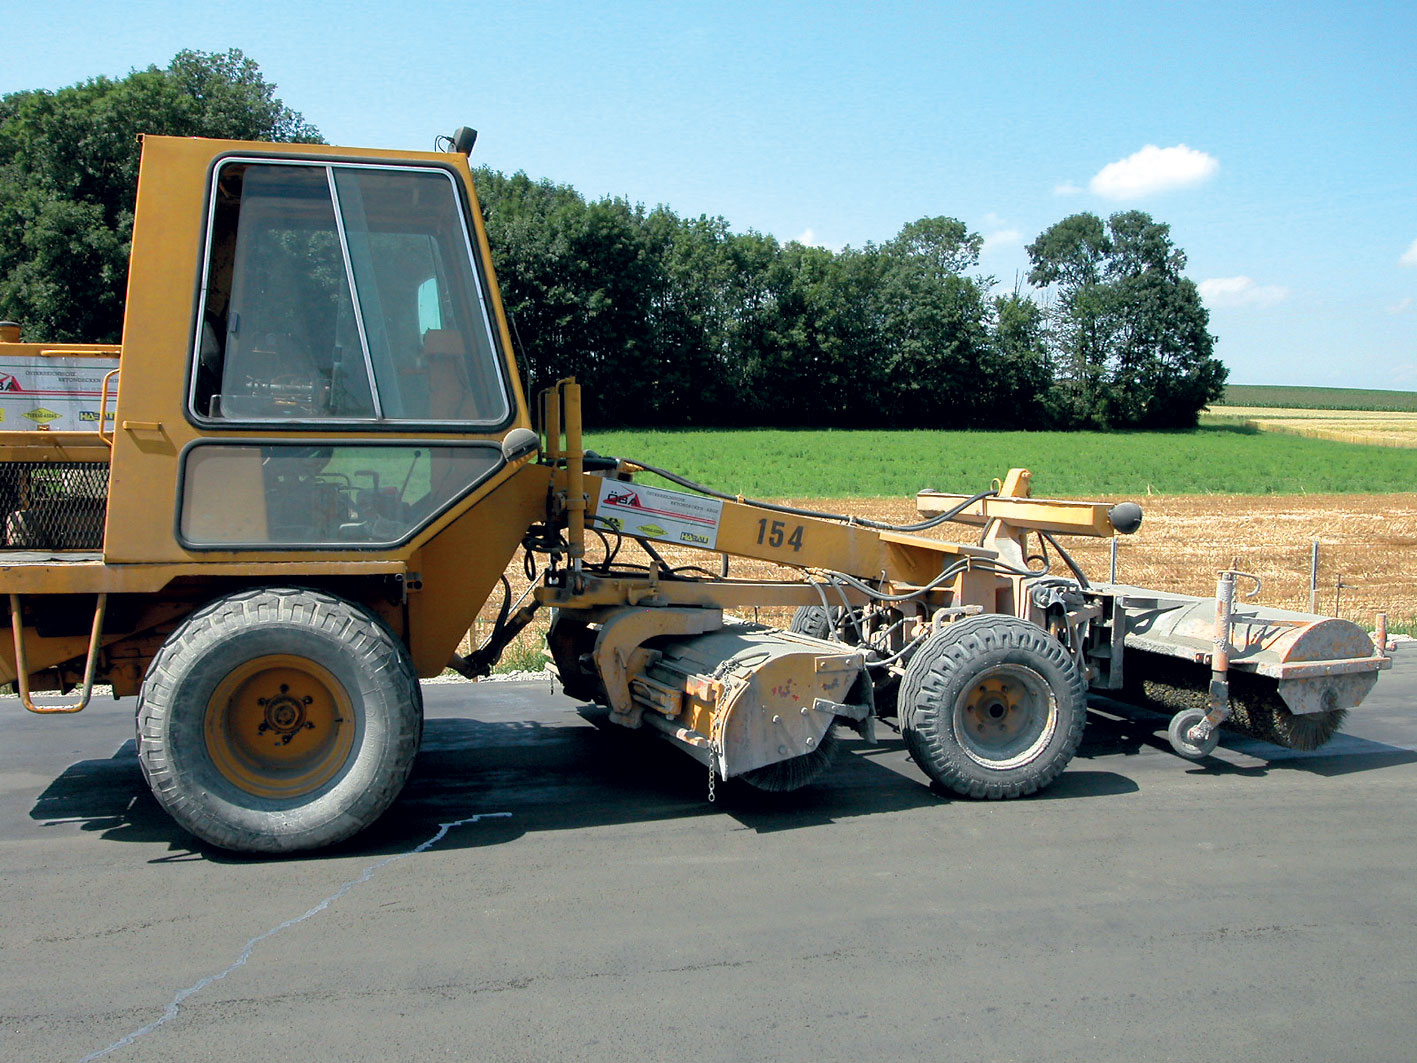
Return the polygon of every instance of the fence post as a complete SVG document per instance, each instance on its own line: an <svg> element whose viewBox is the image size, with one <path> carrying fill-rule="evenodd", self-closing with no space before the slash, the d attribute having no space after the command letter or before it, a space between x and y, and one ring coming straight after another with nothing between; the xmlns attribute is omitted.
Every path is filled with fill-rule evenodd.
<svg viewBox="0 0 1417 1063"><path fill-rule="evenodd" d="M1333 614L1334 617L1341 617L1341 594L1343 589L1354 589L1355 585L1347 584L1343 582L1341 572L1337 579L1335 589L1335 602Z"/></svg>
<svg viewBox="0 0 1417 1063"><path fill-rule="evenodd" d="M1317 613L1318 578L1319 562L1319 539L1313 539L1311 549L1310 594L1310 613Z"/></svg>

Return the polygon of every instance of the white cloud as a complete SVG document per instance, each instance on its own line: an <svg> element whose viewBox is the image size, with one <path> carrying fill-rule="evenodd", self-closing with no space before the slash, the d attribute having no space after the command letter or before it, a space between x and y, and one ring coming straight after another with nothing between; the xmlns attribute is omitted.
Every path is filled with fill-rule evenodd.
<svg viewBox="0 0 1417 1063"><path fill-rule="evenodd" d="M1388 314L1397 315L1409 312L1413 309L1413 299L1410 297L1405 297L1395 304L1386 307Z"/></svg>
<svg viewBox="0 0 1417 1063"><path fill-rule="evenodd" d="M1399 264L1403 266L1417 267L1417 240L1414 240L1412 244L1399 259Z"/></svg>
<svg viewBox="0 0 1417 1063"><path fill-rule="evenodd" d="M1222 278L1214 278L1201 281L1198 286L1201 296L1207 305L1213 307L1269 307L1284 301L1290 296L1290 289L1276 285L1257 285L1248 275Z"/></svg>
<svg viewBox="0 0 1417 1063"><path fill-rule="evenodd" d="M820 239L815 233L813 229L809 227L800 234L792 238L791 242L795 242L807 247L821 248L837 254L843 250L844 244L833 244Z"/></svg>
<svg viewBox="0 0 1417 1063"><path fill-rule="evenodd" d="M1083 189L1071 182L1066 182L1054 187L1054 194L1058 196L1073 196L1081 193Z"/></svg>
<svg viewBox="0 0 1417 1063"><path fill-rule="evenodd" d="M1090 181L1089 188L1094 194L1111 199L1133 199L1160 192L1197 185L1211 178L1220 169L1216 157L1181 144L1166 148L1148 145L1132 155L1103 167Z"/></svg>
<svg viewBox="0 0 1417 1063"><path fill-rule="evenodd" d="M1017 229L1001 229L987 234L983 237L981 253L987 253L1011 246L1022 245L1022 235Z"/></svg>

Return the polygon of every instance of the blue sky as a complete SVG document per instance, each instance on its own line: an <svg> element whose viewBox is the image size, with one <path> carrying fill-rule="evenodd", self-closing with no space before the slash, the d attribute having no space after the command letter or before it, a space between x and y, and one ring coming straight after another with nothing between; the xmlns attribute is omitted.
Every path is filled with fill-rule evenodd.
<svg viewBox="0 0 1417 1063"><path fill-rule="evenodd" d="M588 196L615 195L689 215L723 215L733 227L836 247L888 240L910 219L941 214L957 217L987 238L982 269L1009 287L1029 269L1024 246L1047 226L1074 212L1140 209L1169 224L1203 293L1232 382L1417 389L1417 4L1251 3L734 3L318 3L0 1L8 48L0 66L0 93L63 85L168 61L180 48L245 50L290 104L334 143L421 149L462 123L480 130L475 162L571 184Z"/></svg>

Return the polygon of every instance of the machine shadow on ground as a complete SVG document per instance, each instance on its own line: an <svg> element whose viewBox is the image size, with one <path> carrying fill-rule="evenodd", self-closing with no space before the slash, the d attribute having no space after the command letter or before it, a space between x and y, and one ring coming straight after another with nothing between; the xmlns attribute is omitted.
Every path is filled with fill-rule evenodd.
<svg viewBox="0 0 1417 1063"><path fill-rule="evenodd" d="M73 824L113 841L168 844L170 852L155 863L202 859L223 862L391 855L424 843L445 823L487 813L510 813L508 817L484 820L476 831L454 831L438 843L444 849L500 844L529 833L727 814L751 830L765 833L823 826L844 819L962 801L931 785L909 760L899 735L882 723L873 746L846 730L835 762L817 782L790 794L768 794L734 782L717 784L715 802L709 803L707 769L648 734L595 727L580 719L553 723L448 717L427 720L422 747L406 789L380 821L348 842L321 851L274 858L233 854L204 845L179 828L156 803L142 777L133 740L126 741L111 758L79 761L69 766L37 797L29 818L51 825ZM1077 759L1051 787L1027 801L1102 798L1138 791L1137 779L1116 770L1116 759L1168 749L1164 716L1142 712L1125 716L1093 709ZM1227 736L1220 754L1192 765L1177 759L1177 769L1214 774L1262 775L1277 768L1337 775L1414 762L1417 753L1340 734L1322 751L1302 755L1238 736Z"/></svg>
<svg viewBox="0 0 1417 1063"><path fill-rule="evenodd" d="M1308 752L1283 748L1249 736L1222 729L1217 753L1200 761L1189 762L1174 753L1166 734L1170 717L1149 709L1101 698L1090 707L1088 725L1077 757L1133 756L1152 749L1174 757L1181 768L1195 774L1261 777L1273 771L1301 771L1329 778L1417 762L1416 751L1340 732L1318 750Z"/></svg>

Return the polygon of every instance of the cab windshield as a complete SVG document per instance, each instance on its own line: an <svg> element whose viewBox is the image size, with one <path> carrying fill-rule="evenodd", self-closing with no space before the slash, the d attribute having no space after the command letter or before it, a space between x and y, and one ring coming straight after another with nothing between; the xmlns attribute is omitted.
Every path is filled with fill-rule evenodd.
<svg viewBox="0 0 1417 1063"><path fill-rule="evenodd" d="M193 414L200 420L223 422L315 421L335 428L342 422L384 422L500 426L510 417L510 404L474 245L453 174L440 168L228 159L219 166L214 179L190 399Z"/></svg>

